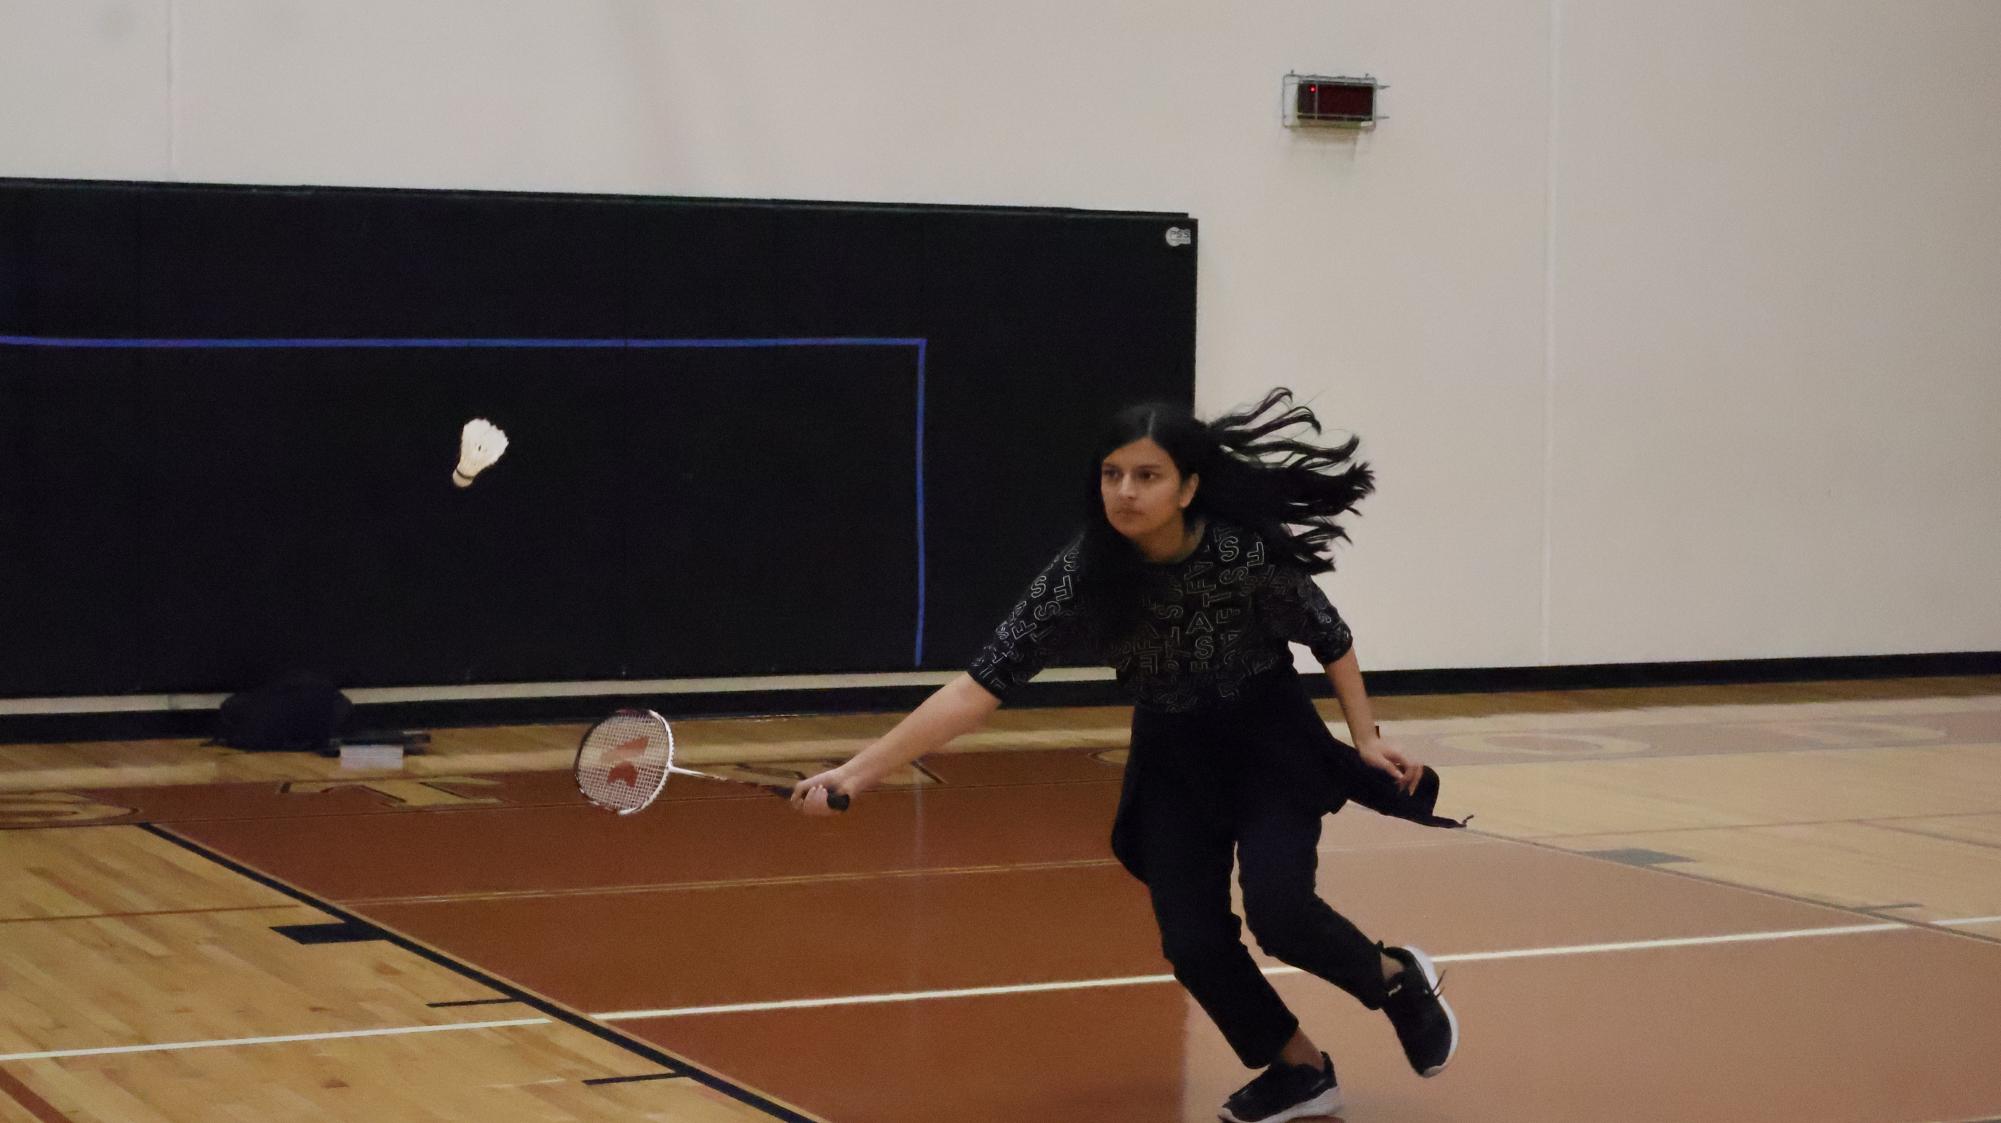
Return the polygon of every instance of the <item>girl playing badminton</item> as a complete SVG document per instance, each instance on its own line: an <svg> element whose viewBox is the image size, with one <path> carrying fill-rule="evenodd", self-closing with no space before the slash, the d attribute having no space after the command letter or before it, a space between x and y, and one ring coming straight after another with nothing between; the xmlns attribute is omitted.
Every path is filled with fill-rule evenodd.
<svg viewBox="0 0 2001 1123"><path fill-rule="evenodd" d="M1438 826L1459 825L1434 815L1439 778L1378 736L1347 626L1311 577L1333 568L1323 551L1346 533L1334 523L1374 487L1367 464L1351 462L1358 441L1322 448L1285 430L1321 431L1314 415L1280 388L1253 407L1205 424L1177 406L1145 405L1118 413L1094 452L1085 531L1043 569L970 667L847 763L798 783L791 801L808 814L828 814L828 793L866 793L887 774L974 729L1057 652L1088 651L1111 665L1134 702L1130 754L1112 834L1113 853L1149 890L1165 954L1177 978L1214 1021L1245 1066L1265 1071L1227 1099L1220 1118L1239 1123L1288 1120L1339 1109L1332 1061L1304 1033L1241 941L1228 883L1234 858L1239 863L1245 920L1266 953L1345 989L1366 1007L1387 1012L1413 1068L1426 1077L1441 1071L1457 1047L1457 1020L1437 991L1437 970L1421 950L1374 943L1315 894L1315 874L1322 817L1350 799L1383 813ZM1295 673L1289 642L1303 643L1325 666L1354 744L1333 738Z"/></svg>

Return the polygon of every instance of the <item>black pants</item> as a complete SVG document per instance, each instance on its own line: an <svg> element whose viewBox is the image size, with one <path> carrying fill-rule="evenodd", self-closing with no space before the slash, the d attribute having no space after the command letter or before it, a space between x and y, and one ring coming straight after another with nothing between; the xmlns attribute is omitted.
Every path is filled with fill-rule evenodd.
<svg viewBox="0 0 2001 1123"><path fill-rule="evenodd" d="M1228 886L1234 858L1240 865L1245 921L1264 952L1344 989L1372 1010L1385 1000L1379 947L1317 896L1315 881L1322 816L1341 802L1328 788L1353 760L1353 749L1333 738L1289 667L1283 675L1268 676L1237 701L1188 714L1135 711L1126 795L1115 832L1115 848L1148 886L1164 950L1177 978L1213 1020L1244 1064L1254 1068L1271 1064L1299 1025L1243 945Z"/></svg>

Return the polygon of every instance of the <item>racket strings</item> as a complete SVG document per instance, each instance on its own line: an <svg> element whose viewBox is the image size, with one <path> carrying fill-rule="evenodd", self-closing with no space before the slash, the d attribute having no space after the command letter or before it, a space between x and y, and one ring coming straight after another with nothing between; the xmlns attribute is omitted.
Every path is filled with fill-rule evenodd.
<svg viewBox="0 0 2001 1123"><path fill-rule="evenodd" d="M660 722L645 714L619 715L608 718L591 730L579 752L576 771L579 788L593 803L623 811L637 810L649 805L663 787L672 765L673 751L671 735Z"/></svg>

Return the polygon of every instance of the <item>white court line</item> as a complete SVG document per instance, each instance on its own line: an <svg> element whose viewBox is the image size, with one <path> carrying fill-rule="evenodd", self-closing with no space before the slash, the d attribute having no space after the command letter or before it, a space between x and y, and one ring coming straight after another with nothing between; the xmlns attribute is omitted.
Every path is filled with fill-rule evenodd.
<svg viewBox="0 0 2001 1123"><path fill-rule="evenodd" d="M550 1023L550 1018L528 1018L494 1021L456 1023L274 1036L28 1052L0 1055L0 1062L9 1062L74 1057L196 1049L414 1034L475 1029L515 1027Z"/></svg>
<svg viewBox="0 0 2001 1123"><path fill-rule="evenodd" d="M604 1022L733 1013L846 1006L1164 984L1174 981L1171 974L1151 975L944 990L605 1013L590 1015ZM1435 963L1463 963L1752 942L2001 923L2001 915L1937 920L1928 925L1894 922L1624 942L1439 955L1431 957ZM549 1017L530 1018L214 1040L0 1054L0 1063L60 1058L328 1040L551 1024ZM1262 968L1264 975L1298 974L1301 970L1287 965Z"/></svg>
<svg viewBox="0 0 2001 1123"><path fill-rule="evenodd" d="M1900 922L1877 922L1857 925L1638 941L1439 955L1431 957L1434 962L1479 962L1628 951L1835 936L1912 929L1916 926Z"/></svg>
<svg viewBox="0 0 2001 1123"><path fill-rule="evenodd" d="M1171 974L1140 976L941 990L709 1006L614 1012L589 1015L597 1021L613 1021L691 1016L715 1014L879 1004L941 999L1019 994L1157 984L1174 981Z"/></svg>
<svg viewBox="0 0 2001 1123"><path fill-rule="evenodd" d="M622 1011L592 1014L593 1019L606 1022L751 1012L819 1008L1160 984L1174 981L1171 974L1150 975L1028 984L692 1007ZM1918 931L1933 927L2001 922L2001 916L1936 921L1929 925L1890 921L1809 929L1777 930L1707 936L1437 955L1431 957L1435 963L1463 963L1618 952L1825 937L1896 931ZM1282 965L1260 968L1268 976L1302 973L1299 968Z"/></svg>

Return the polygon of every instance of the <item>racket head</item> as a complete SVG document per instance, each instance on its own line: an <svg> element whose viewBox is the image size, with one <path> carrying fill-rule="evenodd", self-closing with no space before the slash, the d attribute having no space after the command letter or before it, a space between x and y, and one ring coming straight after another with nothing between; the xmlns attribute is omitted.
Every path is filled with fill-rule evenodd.
<svg viewBox="0 0 2001 1123"><path fill-rule="evenodd" d="M581 740L573 765L579 792L594 805L629 815L650 806L663 790L674 763L674 740L670 724L655 711L623 708L593 724Z"/></svg>

